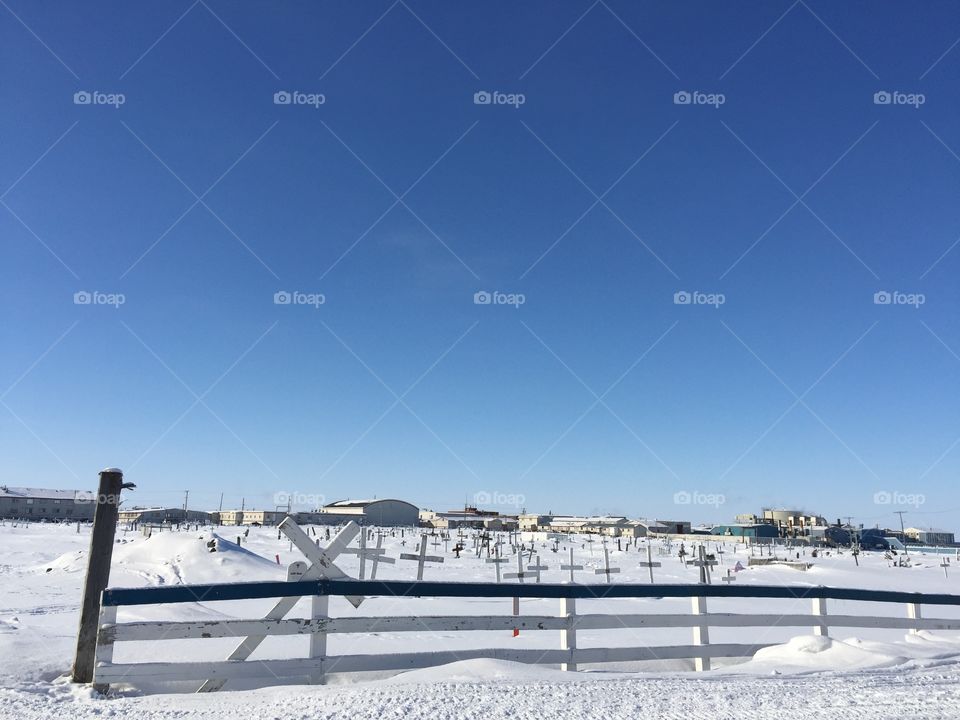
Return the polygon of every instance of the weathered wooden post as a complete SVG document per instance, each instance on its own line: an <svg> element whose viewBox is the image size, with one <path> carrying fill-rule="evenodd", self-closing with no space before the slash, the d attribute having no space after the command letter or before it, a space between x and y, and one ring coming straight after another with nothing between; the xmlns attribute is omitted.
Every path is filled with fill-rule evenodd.
<svg viewBox="0 0 960 720"><path fill-rule="evenodd" d="M81 610L75 658L72 674L72 681L78 683L91 683L93 679L96 645L100 612L101 595L108 585L121 490L136 487L130 483L124 484L122 470L115 468L109 468L100 472L98 489Z"/></svg>

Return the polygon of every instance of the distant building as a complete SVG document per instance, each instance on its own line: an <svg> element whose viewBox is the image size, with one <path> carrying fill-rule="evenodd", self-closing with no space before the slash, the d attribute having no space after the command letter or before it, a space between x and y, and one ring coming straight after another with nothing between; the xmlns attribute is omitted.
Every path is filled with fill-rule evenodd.
<svg viewBox="0 0 960 720"><path fill-rule="evenodd" d="M219 513L219 524L227 526L243 525L244 510L221 510Z"/></svg>
<svg viewBox="0 0 960 720"><path fill-rule="evenodd" d="M656 522L657 526L665 528L664 534L691 534L691 522L687 521L665 520L658 519Z"/></svg>
<svg viewBox="0 0 960 720"><path fill-rule="evenodd" d="M467 507L461 510L452 510L444 512L438 512L430 510L420 510L419 515L419 524L424 527L439 529L473 528L498 531L503 530L508 531L518 529L517 517L502 515L495 511L484 511L474 507Z"/></svg>
<svg viewBox="0 0 960 720"><path fill-rule="evenodd" d="M419 508L408 502L395 499L370 499L366 500L342 500L324 506L316 515L318 523L334 525L354 521L361 525L384 526L417 526L419 521Z"/></svg>
<svg viewBox="0 0 960 720"><path fill-rule="evenodd" d="M936 529L924 529L911 527L904 530L904 534L907 539L925 545L955 545L955 536L953 532Z"/></svg>
<svg viewBox="0 0 960 720"><path fill-rule="evenodd" d="M523 513L518 516L518 529L522 532L533 532L543 530L547 530L554 517L553 515L547 515L531 513Z"/></svg>
<svg viewBox="0 0 960 720"><path fill-rule="evenodd" d="M284 510L280 511L272 510L244 510L242 513L242 525L276 526L289 514Z"/></svg>
<svg viewBox="0 0 960 720"><path fill-rule="evenodd" d="M762 515L748 514L738 514L735 519L737 525L769 524L777 528L779 537L788 538L797 538L810 537L812 527L828 525L827 521L821 516L808 513L802 510L786 509L767 509L762 510Z"/></svg>
<svg viewBox="0 0 960 720"><path fill-rule="evenodd" d="M164 508L160 507L148 508L131 507L119 509L119 521L138 524L143 523L153 524L158 523L171 524L189 522L206 523L211 522L210 513L196 510L185 510L181 508Z"/></svg>
<svg viewBox="0 0 960 720"><path fill-rule="evenodd" d="M715 525L711 530L711 534L715 535L731 537L744 537L757 539L762 538L777 538L779 535L777 528L771 524L763 523L757 523L755 524L737 524Z"/></svg>
<svg viewBox="0 0 960 720"><path fill-rule="evenodd" d="M15 487L0 485L0 518L18 518L38 520L92 520L96 503L96 494L86 491Z"/></svg>

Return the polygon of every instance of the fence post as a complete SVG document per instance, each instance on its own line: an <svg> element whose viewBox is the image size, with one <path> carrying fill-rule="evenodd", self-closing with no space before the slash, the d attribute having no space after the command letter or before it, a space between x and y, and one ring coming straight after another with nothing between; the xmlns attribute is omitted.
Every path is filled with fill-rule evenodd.
<svg viewBox="0 0 960 720"><path fill-rule="evenodd" d="M816 597L812 599L813 609L813 615L816 617L823 617L827 615L827 609L826 598L818 598ZM813 629L813 635L826 637L829 635L828 630L828 624L824 621L820 621Z"/></svg>
<svg viewBox="0 0 960 720"><path fill-rule="evenodd" d="M327 651L327 632L314 629L310 637L310 659L321 659L321 666L311 673L311 683L321 685L325 683L325 675L324 668ZM322 624L329 618L329 595L314 595L311 600L311 617L314 623Z"/></svg>
<svg viewBox="0 0 960 720"><path fill-rule="evenodd" d="M918 620L922 619L922 612L920 603L907 603L907 615L910 620ZM914 627L909 630L909 634L917 634L920 630L916 627Z"/></svg>
<svg viewBox="0 0 960 720"><path fill-rule="evenodd" d="M562 617L566 617L566 627L561 630L561 649L569 651L572 659L577 647L576 638L576 600L573 598L561 598L561 603L560 612ZM561 671L577 671L577 665L575 662L561 663Z"/></svg>
<svg viewBox="0 0 960 720"><path fill-rule="evenodd" d="M122 488L133 488L133 484L124 484L122 470L109 468L100 472L99 482L81 610L75 658L72 674L72 681L78 683L89 683L93 681L96 644L100 615L101 593L107 588L118 516L119 499Z"/></svg>
<svg viewBox="0 0 960 720"><path fill-rule="evenodd" d="M709 626L706 618L700 624L693 627L693 639L694 645L709 645ZM707 601L705 596L696 596L691 597L692 605L692 611L694 615L705 615L707 612ZM697 672L707 671L710 670L710 658L705 656L699 656L694 658L694 665Z"/></svg>

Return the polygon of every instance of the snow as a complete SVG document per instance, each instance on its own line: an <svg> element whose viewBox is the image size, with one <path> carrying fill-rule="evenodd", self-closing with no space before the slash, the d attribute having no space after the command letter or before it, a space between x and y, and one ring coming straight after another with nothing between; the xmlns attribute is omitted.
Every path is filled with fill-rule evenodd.
<svg viewBox="0 0 960 720"><path fill-rule="evenodd" d="M812 628L711 628L711 642L777 643L746 661L714 661L714 671L694 675L691 661L588 666L575 673L490 659L468 660L392 676L333 675L329 686L244 687L233 681L217 696L169 694L170 687L119 687L108 700L62 680L72 661L90 527L38 523L15 526L7 521L0 530L0 718L101 717L105 715L142 718L339 717L523 718L528 717L724 717L749 713L757 718L796 710L845 717L960 717L960 632L832 629L830 639L809 634ZM247 529L223 528L186 532L120 533L113 555L111 587L285 579L287 565L303 556L272 528L251 528L239 548L235 537ZM938 555L912 556L911 567L890 567L882 553L861 553L859 568L849 553L800 559L816 563L807 573L777 565L753 567L737 574L737 584L823 585L960 594L960 571L945 576ZM557 631L511 633L425 632L330 636L331 655L491 647L556 648L559 640ZM510 614L510 600L426 598L369 598L357 612L342 598L331 599L333 616L368 615ZM119 621L260 617L274 602L260 600L121 608ZM219 639L119 644L116 662L224 659L237 640ZM691 640L688 628L578 632L580 647L685 644ZM446 563L427 567L425 578L493 582L495 570L468 550L456 559L450 549L428 547ZM578 612L689 613L689 599L578 600ZM710 599L710 612L810 613L809 601ZM609 542L611 565L622 569L615 582L648 583L645 548L620 552ZM575 550L575 562L586 566L577 579L594 583L604 562L601 545L575 537L560 543ZM269 638L252 658L304 657L307 637ZM699 570L680 564L675 541L671 556L657 556L664 566L655 569L657 582L696 582ZM829 613L905 616L904 606L829 601ZM546 582L566 581L567 552L555 553L538 546ZM392 558L416 546L418 535L407 530L404 538L386 535L383 545ZM415 562L379 566L379 579L410 579L416 572ZM521 614L558 614L558 601L523 599ZM750 556L744 546L729 542L717 576ZM924 607L925 617L958 618L960 608ZM336 561L350 576L358 573L358 557L342 556ZM310 604L304 599L290 616L306 616Z"/></svg>

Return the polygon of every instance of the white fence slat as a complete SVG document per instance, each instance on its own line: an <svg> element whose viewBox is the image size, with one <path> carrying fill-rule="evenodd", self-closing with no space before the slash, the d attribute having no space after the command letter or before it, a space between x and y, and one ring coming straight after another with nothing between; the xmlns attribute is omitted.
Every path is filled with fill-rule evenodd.
<svg viewBox="0 0 960 720"><path fill-rule="evenodd" d="M709 645L709 629L708 620L703 617L707 612L707 602L705 596L695 596L691 598L692 611L695 616L700 616L700 623L693 626L693 637L694 645ZM695 670L699 672L710 670L710 656L701 653L694 658Z"/></svg>
<svg viewBox="0 0 960 720"><path fill-rule="evenodd" d="M560 614L561 612L561 619L565 621L565 626L561 630L561 649L571 651L575 651L577 647L576 634L577 623L576 606L576 600L572 598L561 599ZM577 671L577 666L575 662L561 664L561 670L566 671Z"/></svg>
<svg viewBox="0 0 960 720"><path fill-rule="evenodd" d="M828 623L822 618L827 615L827 607L826 598L812 598L812 609L814 617L821 618L818 623L813 628L813 635L828 637Z"/></svg>
<svg viewBox="0 0 960 720"><path fill-rule="evenodd" d="M907 603L907 615L910 620L915 621L919 621L922 617L921 605L918 603ZM911 634L915 634L919 631L919 627L912 625L910 632Z"/></svg>

